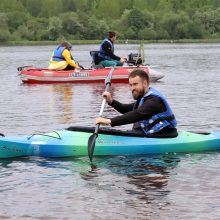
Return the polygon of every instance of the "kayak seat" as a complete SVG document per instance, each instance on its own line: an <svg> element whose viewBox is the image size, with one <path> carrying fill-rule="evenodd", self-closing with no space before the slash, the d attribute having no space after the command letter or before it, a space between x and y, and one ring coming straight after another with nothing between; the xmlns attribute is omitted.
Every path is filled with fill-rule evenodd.
<svg viewBox="0 0 220 220"><path fill-rule="evenodd" d="M139 137L154 138L174 138L178 136L176 129L173 130L168 133L164 134L165 133L158 133L154 134L146 135L140 132L136 132L131 130L127 130L127 131L113 129L101 127L100 129L99 127L99 132L97 133L102 134L112 135L121 136ZM65 130L72 131L76 131L85 132L94 133L95 129L95 127L90 127L76 126L72 126L68 128Z"/></svg>

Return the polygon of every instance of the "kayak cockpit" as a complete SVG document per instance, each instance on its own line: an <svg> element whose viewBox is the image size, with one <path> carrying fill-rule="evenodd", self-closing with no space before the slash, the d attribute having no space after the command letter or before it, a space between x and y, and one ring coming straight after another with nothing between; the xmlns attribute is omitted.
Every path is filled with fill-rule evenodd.
<svg viewBox="0 0 220 220"><path fill-rule="evenodd" d="M175 130L170 132L171 133L163 134L154 134L146 135L141 132L137 132L130 130L121 130L106 128L102 127L100 128L99 129L99 134L111 135L118 136L136 137L149 138L174 138L178 136L178 133L176 132L176 128ZM68 128L65 130L71 131L75 131L92 133L95 131L95 127L89 127L77 126L73 126Z"/></svg>

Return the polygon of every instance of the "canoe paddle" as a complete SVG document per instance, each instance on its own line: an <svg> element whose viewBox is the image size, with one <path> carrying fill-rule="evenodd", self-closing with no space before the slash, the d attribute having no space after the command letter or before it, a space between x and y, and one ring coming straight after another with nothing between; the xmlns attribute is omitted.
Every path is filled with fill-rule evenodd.
<svg viewBox="0 0 220 220"><path fill-rule="evenodd" d="M93 154L95 146L96 140L96 139L98 136L98 132L100 125L101 124L97 124L94 132L89 138L88 141L88 153L90 161L92 162ZM109 91L111 84L112 75L114 70L115 66L113 66L110 71L106 79L105 80L105 91ZM100 118L102 115L104 110L105 102L106 104L106 99L104 98L102 102L101 108L99 114Z"/></svg>

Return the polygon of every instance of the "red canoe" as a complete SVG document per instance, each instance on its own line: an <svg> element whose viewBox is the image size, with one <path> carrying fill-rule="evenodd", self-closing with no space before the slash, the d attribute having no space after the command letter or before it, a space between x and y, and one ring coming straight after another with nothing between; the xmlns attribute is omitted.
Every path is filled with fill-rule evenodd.
<svg viewBox="0 0 220 220"><path fill-rule="evenodd" d="M110 71L111 67L102 68L98 69L92 69L72 70L60 71L45 69L29 67L19 67L20 75L22 82L27 83L86 83L99 82L103 82ZM146 71L149 75L151 82L155 82L164 77L164 75L152 69L148 66L125 66L121 67L116 67L113 73L112 82L116 83L128 82L128 76L131 71L137 69L142 69Z"/></svg>

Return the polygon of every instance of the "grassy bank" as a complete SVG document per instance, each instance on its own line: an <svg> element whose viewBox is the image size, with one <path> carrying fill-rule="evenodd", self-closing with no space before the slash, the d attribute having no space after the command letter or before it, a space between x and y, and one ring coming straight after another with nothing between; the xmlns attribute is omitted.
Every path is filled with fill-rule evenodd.
<svg viewBox="0 0 220 220"><path fill-rule="evenodd" d="M171 40L142 40L144 41L136 40L122 40L118 39L117 42L118 43L122 44L126 43L131 44L138 44L142 43L146 44L153 43L220 43L220 39L189 39ZM0 46L26 46L31 45L29 46L40 45L56 45L60 44L61 41L11 41L7 42L0 42ZM103 40L73 40L69 39L70 42L74 45L93 44L101 44L99 43Z"/></svg>

